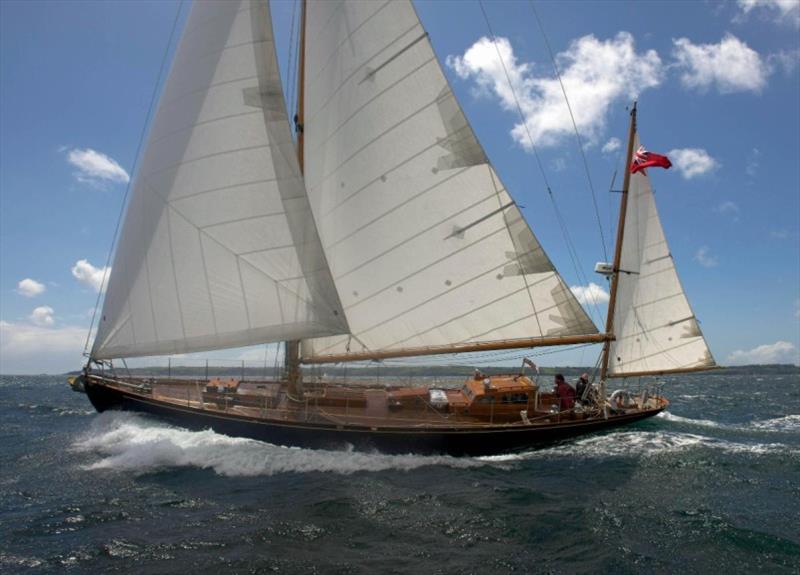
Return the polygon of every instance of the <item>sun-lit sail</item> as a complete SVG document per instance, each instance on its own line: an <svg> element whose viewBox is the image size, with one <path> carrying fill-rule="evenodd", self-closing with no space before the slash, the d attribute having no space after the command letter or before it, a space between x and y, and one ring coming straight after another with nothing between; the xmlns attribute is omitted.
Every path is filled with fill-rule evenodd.
<svg viewBox="0 0 800 575"><path fill-rule="evenodd" d="M409 349L473 342L597 334L595 327L555 269L487 159L452 92L410 1L352 2L312 1L307 3L305 79L305 182L326 255L351 330L351 334L303 341L304 358L350 352Z"/></svg>
<svg viewBox="0 0 800 575"><path fill-rule="evenodd" d="M347 332L346 322L316 233L292 141L278 70L269 7L264 0L198 2L193 5L154 119L126 215L92 356L96 359L196 351Z"/></svg>
<svg viewBox="0 0 800 575"><path fill-rule="evenodd" d="M617 300L613 322L616 340L610 343L609 376L615 376L686 371L714 367L715 363L682 287L659 219L649 178L644 172L631 173L617 290ZM633 150L639 148L638 134L634 140Z"/></svg>

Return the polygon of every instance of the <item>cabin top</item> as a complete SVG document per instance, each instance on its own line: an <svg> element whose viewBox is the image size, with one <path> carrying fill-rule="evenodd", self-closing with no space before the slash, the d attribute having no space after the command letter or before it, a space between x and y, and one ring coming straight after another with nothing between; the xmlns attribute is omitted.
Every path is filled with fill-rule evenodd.
<svg viewBox="0 0 800 575"><path fill-rule="evenodd" d="M472 378L466 382L462 390L467 397L471 400L484 395L495 395L512 392L521 393L526 393L535 391L539 387L526 376L522 375L496 375L498 376L486 377L482 379Z"/></svg>

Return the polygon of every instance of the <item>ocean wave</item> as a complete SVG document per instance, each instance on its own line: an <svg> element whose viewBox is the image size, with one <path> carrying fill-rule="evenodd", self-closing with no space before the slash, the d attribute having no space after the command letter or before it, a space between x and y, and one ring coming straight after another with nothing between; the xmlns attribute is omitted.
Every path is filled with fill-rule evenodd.
<svg viewBox="0 0 800 575"><path fill-rule="evenodd" d="M429 466L447 466L457 468L470 468L488 464L474 459L444 456L394 455L348 451L331 451L281 447L258 441L221 435L210 430L190 431L155 422L132 413L105 413L98 416L89 431L74 443L73 448L79 451L100 454L100 459L86 466L90 470L108 469L143 474L166 468L187 467L210 469L223 476L268 476L284 473L326 472L346 475L364 471L373 472L392 470L406 471Z"/></svg>
<svg viewBox="0 0 800 575"><path fill-rule="evenodd" d="M795 414L761 421L756 421L749 424L752 428L758 429L764 431L770 431L787 432L800 431L800 414Z"/></svg>
<svg viewBox="0 0 800 575"><path fill-rule="evenodd" d="M720 428L731 427L724 424L710 420L688 418L676 415L670 412L663 411L655 416L668 421L704 427Z"/></svg>
<svg viewBox="0 0 800 575"><path fill-rule="evenodd" d="M793 448L781 443L748 443L728 441L702 435L663 431L621 431L603 435L587 437L546 449L528 451L520 453L483 457L478 459L489 462L510 462L555 457L584 458L639 457L649 457L669 453L701 448L715 449L730 453L748 453L754 455L778 454L794 456L800 456L800 450Z"/></svg>
<svg viewBox="0 0 800 575"><path fill-rule="evenodd" d="M728 430L743 431L784 432L791 432L800 431L800 415L789 415L781 417L763 420L758 420L739 425L731 424L725 424L711 420L690 418L679 416L667 411L663 411L655 417L668 421L688 425Z"/></svg>

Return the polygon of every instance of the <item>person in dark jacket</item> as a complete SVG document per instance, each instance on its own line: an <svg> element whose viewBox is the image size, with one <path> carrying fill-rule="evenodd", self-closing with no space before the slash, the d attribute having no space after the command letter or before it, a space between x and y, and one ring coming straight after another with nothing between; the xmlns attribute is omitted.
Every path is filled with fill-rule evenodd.
<svg viewBox="0 0 800 575"><path fill-rule="evenodd" d="M565 380L563 374L555 374L555 387L554 391L559 400L560 411L570 410L574 407L575 401L575 391Z"/></svg>
<svg viewBox="0 0 800 575"><path fill-rule="evenodd" d="M589 377L587 373L583 373L580 377L576 383L576 401L583 403L584 399L584 394L589 384Z"/></svg>

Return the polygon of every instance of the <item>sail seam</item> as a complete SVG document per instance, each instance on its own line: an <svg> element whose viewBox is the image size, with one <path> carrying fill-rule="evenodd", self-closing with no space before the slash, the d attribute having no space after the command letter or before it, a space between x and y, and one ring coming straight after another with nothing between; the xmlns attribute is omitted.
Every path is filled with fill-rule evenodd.
<svg viewBox="0 0 800 575"><path fill-rule="evenodd" d="M173 278L175 285L175 290L181 327L181 329L184 339L186 338L186 332L183 317L183 307L180 294L181 291L178 284L178 278L175 266L175 259L174 250L171 227L171 219L170 214L173 209L168 203L167 206L166 218L167 225L167 229L170 251L170 266L172 270Z"/></svg>
<svg viewBox="0 0 800 575"><path fill-rule="evenodd" d="M382 257L437 228L451 220L477 207L486 202L491 200L491 195L478 200L449 216L436 222L413 235L405 238L400 242L391 246L353 268L342 273L334 278L338 281L368 265L377 259ZM470 247L476 243L473 242L455 252L451 252L435 262L438 263L461 251L467 247ZM400 279L399 281L409 278L408 277ZM426 269L427 267L419 269L422 270Z"/></svg>
<svg viewBox="0 0 800 575"><path fill-rule="evenodd" d="M402 208L430 192L436 190L440 185L449 181L459 176L471 168L469 166L458 170L452 174L415 194L399 204L396 205L362 225L352 230L351 232L327 246L331 250L344 241L354 236L365 229L378 222L389 215Z"/></svg>
<svg viewBox="0 0 800 575"><path fill-rule="evenodd" d="M213 56L220 56L226 52L236 49L251 45L274 44L274 41L270 40L265 40L251 41L253 40L229 45L225 44L222 48L211 51L200 53L193 53L185 59L194 64L195 64ZM176 58L175 62L179 62L180 58L180 54Z"/></svg>
<svg viewBox="0 0 800 575"><path fill-rule="evenodd" d="M357 149L349 156L336 166L327 174L322 178L321 183L327 181L330 177L338 172L347 164L362 153L371 146L388 135L395 130L425 111L438 103L443 98L437 98L402 118L379 134L372 138ZM440 142L435 142L434 145L439 145Z"/></svg>
<svg viewBox="0 0 800 575"><path fill-rule="evenodd" d="M526 285L511 292L505 294L478 307L471 308L470 310L441 323L402 340L397 340L388 346L390 348L399 345L449 324L511 297L520 293L528 289ZM360 331L358 335L363 335L397 319L406 313L413 311L441 297L446 293L450 293L463 286L485 277L499 268L494 268L486 271L442 293L432 297L409 309L367 329ZM545 282L553 276L549 276L536 281L533 285ZM470 341L470 337L461 341ZM540 338L544 335L540 333Z"/></svg>
<svg viewBox="0 0 800 575"><path fill-rule="evenodd" d="M316 146L310 151L316 151L326 144L360 113L371 104L385 95L404 81L411 77L419 71L435 61L435 57L432 57L414 68L408 73L401 77L396 81L392 83L369 99L356 109ZM318 112L321 113L335 97L334 94ZM307 120L306 122L307 126L312 120Z"/></svg>
<svg viewBox="0 0 800 575"><path fill-rule="evenodd" d="M252 325L247 297L245 291L243 276L242 277L241 263L242 259L237 255L235 259L236 263L237 269L240 285L242 300L246 319L247 317L247 326L248 330L252 330ZM247 265L254 266L245 260L244 260Z"/></svg>
<svg viewBox="0 0 800 575"><path fill-rule="evenodd" d="M423 33L397 52L375 68L368 71L365 77L359 84L374 78L377 73L401 56L419 42L427 37L427 33L423 31Z"/></svg>
<svg viewBox="0 0 800 575"><path fill-rule="evenodd" d="M697 340L703 338L693 338L690 340L668 348L662 348L654 352L647 355L638 357L635 359L628 362L622 361L616 364L620 366L626 363L638 363L669 352L697 343ZM700 363L696 361L688 364L676 360L670 357L670 361L678 368L691 366ZM624 371L613 371L613 373L624 373ZM650 371L658 371L657 369L653 369Z"/></svg>
<svg viewBox="0 0 800 575"><path fill-rule="evenodd" d="M405 314L413 311L445 295L453 292L506 266L508 262L505 262L500 265L491 267L455 285L450 287L444 291L429 298L409 308L407 308L402 312L368 328L359 331L359 335L363 334L374 329L378 326L398 318ZM420 270L411 275L417 275L436 264L432 264ZM521 290L516 290L510 294L507 294L498 299L498 301ZM501 227L490 235L503 231ZM538 280L534 285L548 279L544 277L542 280ZM408 277L397 281L403 281ZM382 291L390 288L390 286Z"/></svg>
<svg viewBox="0 0 800 575"><path fill-rule="evenodd" d="M221 116L206 120L201 121L175 129L154 139L149 142L150 145L156 144L170 137L183 132L192 130L197 127L207 125L226 120L249 116L250 115L262 114L262 110L256 109L238 113Z"/></svg>
<svg viewBox="0 0 800 575"><path fill-rule="evenodd" d="M181 161L148 173L142 177L148 179L158 174L168 171L186 166L190 164L206 160L212 158L228 155L238 154L242 152L252 151L260 149L269 149L272 145L269 143L265 144L262 144L217 152L199 157Z"/></svg>
<svg viewBox="0 0 800 575"><path fill-rule="evenodd" d="M210 189L179 196L169 200L169 203L172 205L183 200L195 198L201 195L230 190L243 187L251 186L255 184L277 182L281 180L278 178L266 178L247 182L234 184L217 188Z"/></svg>
<svg viewBox="0 0 800 575"><path fill-rule="evenodd" d="M391 4L391 0L388 0L380 6L360 24L353 30L349 32L345 38L332 50L327 60L320 68L317 74L313 79L315 82L324 72L330 63L338 54L342 46L348 42L358 31L375 17L382 12L384 8ZM342 1L339 6L331 14L327 22L323 25L322 30L326 29L332 20L346 3L347 2Z"/></svg>
<svg viewBox="0 0 800 575"><path fill-rule="evenodd" d="M206 230L212 228L230 225L252 220L273 218L287 215L287 212L282 211L280 212L272 212L264 214L259 214L216 223L208 224L201 226L195 226L199 229Z"/></svg>
<svg viewBox="0 0 800 575"><path fill-rule="evenodd" d="M173 211L183 219L191 226L196 229L201 236L204 236L218 245L223 249L232 255L237 259L242 256L225 245L201 228L195 224L179 210L173 206ZM148 187L156 196L168 205L169 203L155 188L144 181L144 185ZM307 300L297 293L283 285L283 287L289 292L294 294L297 298L311 307L314 307L311 302ZM256 269L270 281L277 283L278 281L260 268L255 267L251 262L251 266ZM205 255L203 252L204 266L205 264ZM212 293L209 290L209 295Z"/></svg>
<svg viewBox="0 0 800 575"><path fill-rule="evenodd" d="M374 178L344 198L337 204L329 209L323 216L324 219L329 216L334 212L339 209L353 198L368 189L384 177L418 159L436 147L441 145L441 142L437 141L422 149L417 153L413 154L385 171L382 175ZM323 186L329 176L322 179L319 186ZM462 128L453 133L456 134L465 128ZM468 165L467 169L473 167ZM433 187L438 187L438 183Z"/></svg>
<svg viewBox="0 0 800 575"><path fill-rule="evenodd" d="M408 28L402 32L386 46L367 58L361 63L354 67L353 71L345 78L340 82L321 105L308 116L307 121L311 121L315 119L327 109L342 90L357 75L374 59L390 49L393 45L401 40L421 25L417 23Z"/></svg>

